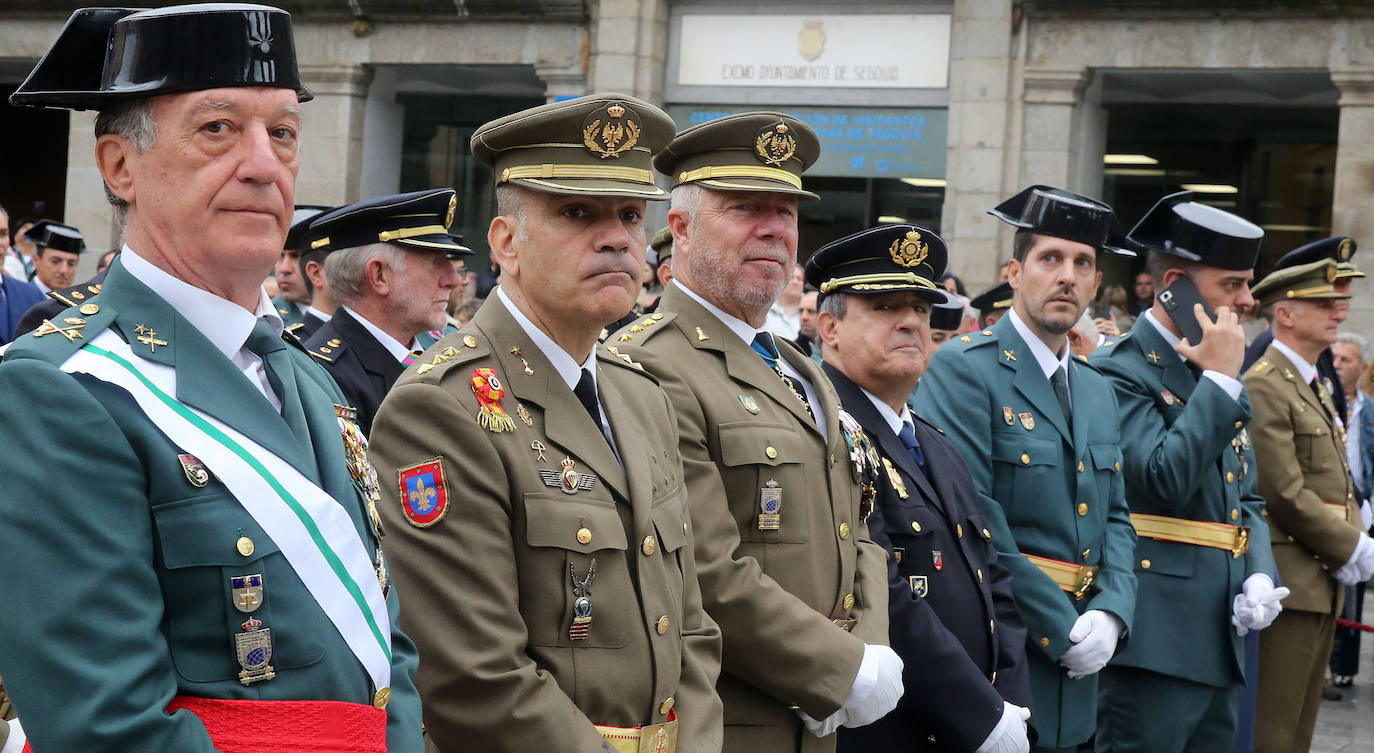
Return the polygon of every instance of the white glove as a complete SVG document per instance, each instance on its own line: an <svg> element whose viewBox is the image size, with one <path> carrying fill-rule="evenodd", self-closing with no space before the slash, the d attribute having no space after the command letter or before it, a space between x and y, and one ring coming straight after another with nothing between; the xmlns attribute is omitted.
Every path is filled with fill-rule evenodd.
<svg viewBox="0 0 1374 753"><path fill-rule="evenodd" d="M1361 501L1360 510L1360 517L1363 529L1367 532L1374 523L1374 510L1371 510L1370 502L1366 499Z"/></svg>
<svg viewBox="0 0 1374 753"><path fill-rule="evenodd" d="M847 713L843 707L822 721L818 721L799 709L797 712L807 730L818 738L823 738L835 732L848 718Z"/></svg>
<svg viewBox="0 0 1374 753"><path fill-rule="evenodd" d="M860 668L843 708L848 718L842 722L843 726L852 728L864 726L878 720L892 711L903 694L902 677L903 661L890 647L881 645L866 645Z"/></svg>
<svg viewBox="0 0 1374 753"><path fill-rule="evenodd" d="M1030 716L1030 710L1004 701L1004 709L1000 720L975 753L1028 753L1030 749L1027 728L1027 722Z"/></svg>
<svg viewBox="0 0 1374 753"><path fill-rule="evenodd" d="M1374 539L1365 533L1361 533L1355 549L1347 563L1334 572L1334 576L1341 584L1352 585L1368 580L1370 576L1374 574Z"/></svg>
<svg viewBox="0 0 1374 753"><path fill-rule="evenodd" d="M1061 656L1059 663L1068 670L1066 675L1071 679L1076 679L1099 672L1113 656L1120 636L1124 629L1124 623L1116 616L1100 610L1089 610L1078 617L1068 636L1073 645Z"/></svg>
<svg viewBox="0 0 1374 753"><path fill-rule="evenodd" d="M1263 573L1254 573L1243 582L1242 593L1237 594L1233 602L1233 610L1232 623L1236 628L1238 635L1244 636L1251 630L1259 631L1269 626L1283 609L1279 601L1289 595L1290 591L1285 587L1275 587L1270 577Z"/></svg>
<svg viewBox="0 0 1374 753"><path fill-rule="evenodd" d="M8 720L9 732L8 737L3 747L0 747L0 753L21 753L26 743L26 736L23 730L19 719Z"/></svg>

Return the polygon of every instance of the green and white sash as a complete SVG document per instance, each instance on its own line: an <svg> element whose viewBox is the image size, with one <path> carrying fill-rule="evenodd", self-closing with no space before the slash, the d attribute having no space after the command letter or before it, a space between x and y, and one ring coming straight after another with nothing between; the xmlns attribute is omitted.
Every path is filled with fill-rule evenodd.
<svg viewBox="0 0 1374 753"><path fill-rule="evenodd" d="M221 481L267 533L367 671L376 690L391 686L391 637L388 610L369 554L344 506L286 462L219 419L176 401L176 369L134 355L129 345L108 329L72 355L60 368L65 372L86 374L127 391L155 426L175 445L199 459Z"/></svg>

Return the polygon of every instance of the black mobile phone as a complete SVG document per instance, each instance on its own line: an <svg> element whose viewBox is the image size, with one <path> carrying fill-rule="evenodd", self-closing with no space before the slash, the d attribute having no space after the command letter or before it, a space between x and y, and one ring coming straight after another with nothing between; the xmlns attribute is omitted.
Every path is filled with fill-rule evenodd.
<svg viewBox="0 0 1374 753"><path fill-rule="evenodd" d="M1194 312L1194 305L1200 303L1207 317L1212 321L1216 322L1216 315L1203 299L1191 279L1184 277L1181 277L1156 296L1171 319L1185 338L1194 346L1198 345L1202 338L1202 331Z"/></svg>

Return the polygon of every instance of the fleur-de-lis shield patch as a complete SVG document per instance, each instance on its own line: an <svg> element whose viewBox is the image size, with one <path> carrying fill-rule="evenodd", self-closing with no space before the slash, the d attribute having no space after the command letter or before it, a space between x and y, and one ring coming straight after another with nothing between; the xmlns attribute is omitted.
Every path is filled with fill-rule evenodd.
<svg viewBox="0 0 1374 753"><path fill-rule="evenodd" d="M443 468L441 459L436 459L399 469L399 489L403 513L409 522L418 527L430 527L439 521L446 513L449 502Z"/></svg>

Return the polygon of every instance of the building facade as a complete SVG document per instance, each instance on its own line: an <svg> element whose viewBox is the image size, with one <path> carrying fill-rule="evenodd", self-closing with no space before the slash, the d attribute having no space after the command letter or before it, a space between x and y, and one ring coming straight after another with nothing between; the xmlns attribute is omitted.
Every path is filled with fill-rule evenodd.
<svg viewBox="0 0 1374 753"><path fill-rule="evenodd" d="M936 227L951 245L951 268L974 289L992 281L1010 253L1010 230L985 211L1027 185L1044 182L1102 198L1114 205L1128 227L1162 194L1190 186L1202 200L1254 220L1267 231L1260 273L1283 251L1337 232L1374 247L1374 219L1363 211L1374 199L1374 6L1362 0L1115 0L915 0L853 4L797 0L300 0L278 3L292 12L303 77L317 96L306 108L298 203L339 204L374 195L451 184L461 193L455 228L480 254L494 202L490 173L467 153L467 138L485 120L538 103L590 92L621 91L662 105L682 127L744 109L777 109L799 116L822 134L823 156L806 178L823 199L802 207L802 252L865 226L898 219ZM10 146L0 200L13 214L58 217L83 229L93 247L114 245L117 237L93 162L92 113L37 113L2 106L0 140ZM17 87L78 2L0 0L0 94ZM1374 283L1357 280L1348 329L1374 334ZM1107 281L1122 283L1140 266L1112 262Z"/></svg>

